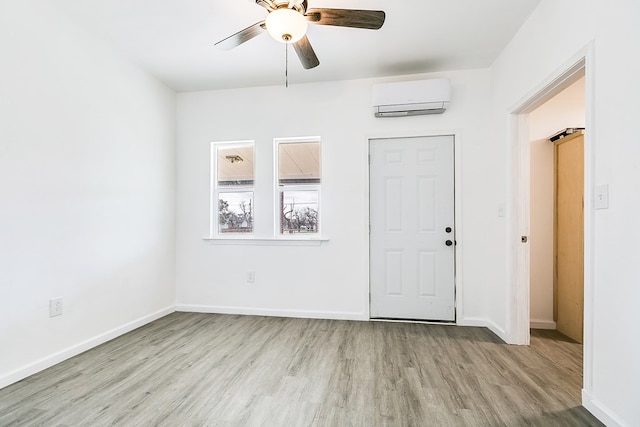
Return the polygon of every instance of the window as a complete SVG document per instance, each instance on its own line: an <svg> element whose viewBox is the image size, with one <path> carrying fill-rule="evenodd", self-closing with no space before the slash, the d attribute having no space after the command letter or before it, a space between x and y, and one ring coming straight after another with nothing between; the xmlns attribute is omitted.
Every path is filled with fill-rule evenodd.
<svg viewBox="0 0 640 427"><path fill-rule="evenodd" d="M211 143L211 169L210 236L206 239L221 245L232 240L234 244L261 244L279 239L282 244L310 244L320 241L321 215L321 154L319 137L275 139L272 160L274 164L273 182L259 178L269 171L268 164L255 166L255 141L240 141ZM274 188L273 203L269 203L269 187ZM254 205L257 198L259 206Z"/></svg>
<svg viewBox="0 0 640 427"><path fill-rule="evenodd" d="M274 204L277 208L277 225L280 236L295 235L309 235L318 234L320 229L320 192L321 176L320 153L320 138L305 138L303 139L276 139L277 202Z"/></svg>
<svg viewBox="0 0 640 427"><path fill-rule="evenodd" d="M254 142L238 142L236 143L220 143L212 145L212 162L213 166L212 181L212 220L211 228L212 234L223 235L243 234L244 235L253 233L254 217Z"/></svg>

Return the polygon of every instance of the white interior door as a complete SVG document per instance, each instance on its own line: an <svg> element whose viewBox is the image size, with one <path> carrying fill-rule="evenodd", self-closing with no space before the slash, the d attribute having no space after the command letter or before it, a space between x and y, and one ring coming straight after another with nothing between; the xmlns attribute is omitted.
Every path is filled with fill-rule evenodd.
<svg viewBox="0 0 640 427"><path fill-rule="evenodd" d="M454 267L455 253L454 206L454 136L381 139L370 140L370 270L371 318L387 318L455 321L454 301L455 297Z"/></svg>

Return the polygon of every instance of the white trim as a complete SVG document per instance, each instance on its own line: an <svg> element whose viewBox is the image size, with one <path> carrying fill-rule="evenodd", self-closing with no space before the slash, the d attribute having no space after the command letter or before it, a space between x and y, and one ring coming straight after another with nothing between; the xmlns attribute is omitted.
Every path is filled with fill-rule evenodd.
<svg viewBox="0 0 640 427"><path fill-rule="evenodd" d="M319 319L347 320L364 321L369 320L365 313L324 311L292 310L282 310L262 308L221 306L198 305L188 304L178 304L175 311L182 312L207 313L216 314L229 314L258 316L281 317Z"/></svg>
<svg viewBox="0 0 640 427"><path fill-rule="evenodd" d="M594 407L597 411L598 405L585 399L593 389L594 329L594 297L595 293L594 262L595 251L593 190L595 185L595 142L594 138L596 127L594 107L595 99L595 42L590 42L550 76L541 84L536 87L512 109L511 127L520 125L519 116L526 114L575 81L584 71L585 81L585 108L586 128L584 142L584 263L584 329L583 366L583 405L588 409ZM524 264L509 262L509 308L517 313L522 311L531 304L528 289L524 289L525 283L515 280ZM521 198L529 198L530 176L522 176L522 172L516 171L511 175L518 184L517 189L511 188L510 193L514 199L514 205ZM511 331L509 343L517 343L518 337L512 331L524 331L528 319L522 320L524 316L509 314L507 329ZM516 215L511 219L510 236L510 253L518 238L518 232L529 225L519 223L521 217ZM515 161L517 153L523 147L522 132L512 128L511 143L512 156L510 160ZM521 188L525 189L526 193L518 193ZM521 297L514 301L512 295ZM515 138L514 132L519 132Z"/></svg>
<svg viewBox="0 0 640 427"><path fill-rule="evenodd" d="M463 178L462 173L463 155L463 143L462 130L458 130L454 134L454 197L455 245L454 272L455 276L455 305L456 309L455 318L464 318L464 310L463 263L463 218L462 214L463 210Z"/></svg>
<svg viewBox="0 0 640 427"><path fill-rule="evenodd" d="M521 236L530 237L530 153L529 118L527 114L511 114L511 137L515 144L512 148L511 156L513 158L510 183L510 193L519 196L511 198L511 205L507 215L510 219L508 237L508 267L513 271L509 274L513 287L507 287L508 298L507 319L508 343L519 345L530 345L530 244L521 242Z"/></svg>
<svg viewBox="0 0 640 427"><path fill-rule="evenodd" d="M294 143L301 142L299 143L312 142L321 142L321 136L316 135L314 136L305 136L295 137L297 136L289 137L277 137L273 138L273 141L279 143Z"/></svg>
<svg viewBox="0 0 640 427"><path fill-rule="evenodd" d="M575 55L561 67L556 70L552 75L553 77L542 84L533 89L519 101L516 105L511 108L512 114L522 114L531 112L580 79L584 74L586 64L585 55L586 48L582 51Z"/></svg>
<svg viewBox="0 0 640 427"><path fill-rule="evenodd" d="M492 332L499 338L506 343L508 343L507 338L506 332L492 321L487 319L481 318L470 317L459 320L457 323L458 326L469 327L483 327L488 329Z"/></svg>
<svg viewBox="0 0 640 427"><path fill-rule="evenodd" d="M363 157L360 161L365 162L365 168L363 168L366 175L364 177L364 190L363 195L365 203L365 208L362 213L363 214L362 223L365 228L364 232L366 236L366 249L363 255L365 258L365 269L363 272L366 282L363 284L362 303L365 308L367 319L371 319L371 230L371 202L370 198L371 178L371 167L370 163L371 153L371 137L368 137L363 141L364 147L362 151Z"/></svg>
<svg viewBox="0 0 640 427"><path fill-rule="evenodd" d="M93 337L67 348L40 359L8 373L0 378L0 388L3 388L75 356L109 341L165 316L176 311L173 305L160 310Z"/></svg>
<svg viewBox="0 0 640 427"><path fill-rule="evenodd" d="M558 327L557 326L555 321L548 320L532 319L530 321L530 328L533 329L537 329L554 330Z"/></svg>
<svg viewBox="0 0 640 427"><path fill-rule="evenodd" d="M589 392L593 392L594 330L595 262L595 221L594 198L595 178L595 137L596 133L595 108L595 47L593 41L585 49L585 124L586 130L584 138L584 183L585 187L584 196L584 294L583 357L583 388Z"/></svg>
<svg viewBox="0 0 640 427"><path fill-rule="evenodd" d="M583 389L582 392L582 404L587 410L608 427L628 427L629 425L625 423L614 415L613 413L600 402L593 397L590 393Z"/></svg>
<svg viewBox="0 0 640 427"><path fill-rule="evenodd" d="M328 242L329 238L290 238L286 239L282 238L269 238L267 239L261 238L204 238L202 239L212 245L242 245L265 246L319 246L324 242Z"/></svg>
<svg viewBox="0 0 640 427"><path fill-rule="evenodd" d="M511 197L511 207L513 214L509 216L510 220L507 243L509 262L508 312L507 319L508 343L529 345L530 336L529 313L530 308L529 273L529 245L520 243L520 236L529 236L530 218L529 206L530 202L530 151L528 129L528 114L574 82L583 75L591 76L591 71L586 69L587 64L592 64L593 45L589 45L576 54L544 81L535 87L510 110L510 158L509 165L513 165L510 170L510 181L514 183L508 190ZM593 214L589 210L591 190L590 187L585 193L585 260L588 260L588 253L592 248L586 239L591 237L587 235L586 225L592 220L586 217ZM585 139L585 154L591 149L590 136L593 130L588 128ZM585 161L585 190L587 185L587 175L591 176L592 162ZM592 103L585 107L587 116L593 115L590 110ZM593 92L589 90L586 94L587 99L593 96ZM585 286L585 299L587 296L587 286ZM588 320L585 314L585 329ZM587 127L593 124L587 121Z"/></svg>

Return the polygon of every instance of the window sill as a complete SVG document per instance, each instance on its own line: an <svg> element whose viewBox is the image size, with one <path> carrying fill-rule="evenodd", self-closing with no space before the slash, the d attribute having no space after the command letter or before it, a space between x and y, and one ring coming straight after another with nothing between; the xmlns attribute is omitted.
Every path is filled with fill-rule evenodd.
<svg viewBox="0 0 640 427"><path fill-rule="evenodd" d="M262 246L320 246L322 243L330 241L326 238L257 238L252 238L242 237L236 238L230 237L232 238L204 238L203 240L212 245L239 245Z"/></svg>

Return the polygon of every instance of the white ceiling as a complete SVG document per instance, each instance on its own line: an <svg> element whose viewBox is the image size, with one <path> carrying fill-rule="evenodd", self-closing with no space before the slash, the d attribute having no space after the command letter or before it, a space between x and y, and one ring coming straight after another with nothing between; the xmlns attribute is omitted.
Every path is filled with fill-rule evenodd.
<svg viewBox="0 0 640 427"><path fill-rule="evenodd" d="M289 58L289 84L319 81L390 76L489 67L541 0L308 0L310 8L345 8L385 10L386 22L379 31L311 25L307 34L321 63L316 69L304 70L291 48ZM52 0L73 18L94 32L102 34L135 62L177 91L187 91L284 84L285 48L265 33L230 51L214 48L214 43L265 18L267 11L252 0Z"/></svg>

